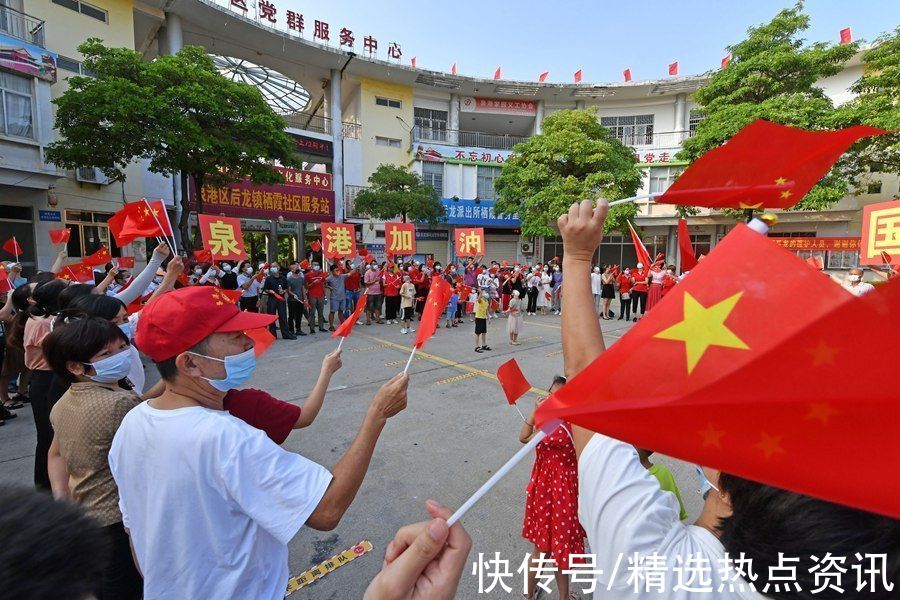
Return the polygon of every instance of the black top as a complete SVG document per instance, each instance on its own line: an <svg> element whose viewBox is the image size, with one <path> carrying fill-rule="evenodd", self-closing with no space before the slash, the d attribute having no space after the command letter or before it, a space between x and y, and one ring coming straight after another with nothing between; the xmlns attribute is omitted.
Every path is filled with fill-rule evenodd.
<svg viewBox="0 0 900 600"><path fill-rule="evenodd" d="M238 288L237 279L237 274L233 272L228 272L230 273L226 273L219 278L220 288L228 290L234 290Z"/></svg>

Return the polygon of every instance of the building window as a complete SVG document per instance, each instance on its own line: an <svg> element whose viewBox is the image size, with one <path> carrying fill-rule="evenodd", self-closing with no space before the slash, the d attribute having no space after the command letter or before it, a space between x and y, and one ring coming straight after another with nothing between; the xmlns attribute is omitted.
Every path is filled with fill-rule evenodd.
<svg viewBox="0 0 900 600"><path fill-rule="evenodd" d="M664 192L670 187L682 170L680 167L650 167L649 172L649 189L650 193L660 193Z"/></svg>
<svg viewBox="0 0 900 600"><path fill-rule="evenodd" d="M601 125L609 129L613 136L619 139L623 144L631 146L638 145L649 145L653 143L653 133L654 115L639 115L608 117L601 117Z"/></svg>
<svg viewBox="0 0 900 600"><path fill-rule="evenodd" d="M867 184L866 193L869 194L882 194L882 181L872 181Z"/></svg>
<svg viewBox="0 0 900 600"><path fill-rule="evenodd" d="M689 136L695 136L696 132L698 126L703 117L702 113L698 110L691 110L689 116Z"/></svg>
<svg viewBox="0 0 900 600"><path fill-rule="evenodd" d="M120 254L119 249L115 244L111 244L107 221L113 214L85 211L65 210L65 225L72 232L67 246L68 257L79 258L94 253L102 246L109 248L111 255L117 258Z"/></svg>
<svg viewBox="0 0 900 600"><path fill-rule="evenodd" d="M546 263L556 257L562 260L563 256L563 247L562 238L558 236L551 236L543 238L543 250L542 261Z"/></svg>
<svg viewBox="0 0 900 600"><path fill-rule="evenodd" d="M447 141L447 132L448 112L446 111L415 107L414 110L414 122L419 136L423 139L439 141Z"/></svg>
<svg viewBox="0 0 900 600"><path fill-rule="evenodd" d="M403 106L400 100L384 98L380 97L376 97L375 101L376 105L399 109Z"/></svg>
<svg viewBox="0 0 900 600"><path fill-rule="evenodd" d="M52 0L53 3L58 5L80 13L108 24L108 13L104 10L78 0Z"/></svg>
<svg viewBox="0 0 900 600"><path fill-rule="evenodd" d="M400 139L384 137L380 136L375 136L375 141L376 145L385 146L395 148L400 148L402 143Z"/></svg>
<svg viewBox="0 0 900 600"><path fill-rule="evenodd" d="M848 269L857 268L859 265L859 250L846 251L842 250L840 251L828 251L827 254L826 268L831 269Z"/></svg>
<svg viewBox="0 0 900 600"><path fill-rule="evenodd" d="M95 74L91 71L85 68L82 62L74 59L59 55L57 61L57 66L59 69L68 71L80 75L90 77L95 77Z"/></svg>
<svg viewBox="0 0 900 600"><path fill-rule="evenodd" d="M422 181L427 185L431 185L437 192L439 197L443 197L443 180L444 164L439 162L431 162L427 161L422 163Z"/></svg>
<svg viewBox="0 0 900 600"><path fill-rule="evenodd" d="M701 235L690 235L691 243L694 250L695 256L699 258L702 255L710 254L711 246L711 235Z"/></svg>
<svg viewBox="0 0 900 600"><path fill-rule="evenodd" d="M0 133L11 136L34 139L32 107L32 79L0 72L0 128Z"/></svg>
<svg viewBox="0 0 900 600"><path fill-rule="evenodd" d="M477 165L477 183L476 190L477 198L481 200L495 200L494 182L501 174L501 167L492 167Z"/></svg>

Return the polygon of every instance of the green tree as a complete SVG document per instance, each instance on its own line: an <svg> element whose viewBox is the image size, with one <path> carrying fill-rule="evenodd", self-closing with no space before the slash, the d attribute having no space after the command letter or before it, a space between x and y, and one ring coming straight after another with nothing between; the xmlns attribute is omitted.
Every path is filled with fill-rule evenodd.
<svg viewBox="0 0 900 600"><path fill-rule="evenodd" d="M437 192L433 186L424 184L418 175L400 166L389 164L380 164L368 179L370 187L360 192L356 197L355 206L358 213L384 220L389 220L400 216L404 222L409 221L426 222L434 224L444 219L445 213Z"/></svg>
<svg viewBox="0 0 900 600"><path fill-rule="evenodd" d="M183 216L180 225L183 239L188 240L188 177L199 191L205 183L220 184L249 177L256 183L279 183L284 178L269 165L275 160L286 166L300 166L292 138L284 132L285 122L269 106L254 86L228 80L217 71L210 56L200 47L186 46L175 55L162 56L148 62L135 50L107 47L99 39L91 38L79 46L86 67L95 77L70 77L68 90L54 102L57 106L55 125L62 138L48 147L47 160L65 168L92 166L99 168L113 181L124 181L126 165L136 159L147 159L150 171L170 175L181 173Z"/></svg>
<svg viewBox="0 0 900 600"><path fill-rule="evenodd" d="M845 127L858 124L872 125L894 133L862 139L840 163L844 172L856 186L865 185L869 172L900 173L900 101L900 26L892 32L882 35L862 57L864 65L862 77L855 83L852 89L857 95L854 99L838 108L834 117L833 127Z"/></svg>
<svg viewBox="0 0 900 600"><path fill-rule="evenodd" d="M694 93L694 100L699 103L703 117L698 126L695 136L686 140L676 158L692 161L731 138L736 132L756 119L766 119L773 122L809 129L821 129L831 126L835 112L832 102L816 84L820 79L834 75L842 70L842 64L857 52L859 44L835 45L820 42L808 46L800 36L809 27L809 17L803 11L802 1L793 8L782 10L768 23L749 29L747 39L729 48L732 57L729 65L715 73L706 84ZM849 190L848 181L833 169L796 205L796 209L821 210L843 198Z"/></svg>
<svg viewBox="0 0 900 600"><path fill-rule="evenodd" d="M610 200L632 196L641 187L641 173L637 170L633 151L611 135L609 131L600 125L594 110L563 110L549 116L542 122L542 133L516 145L513 149L514 153L504 165L501 175L494 183L498 197L494 212L506 215L517 213L521 221L523 235L555 235L555 220L576 201L601 197ZM607 230L627 230L627 221L634 218L637 208L632 202L611 209L605 225Z"/></svg>

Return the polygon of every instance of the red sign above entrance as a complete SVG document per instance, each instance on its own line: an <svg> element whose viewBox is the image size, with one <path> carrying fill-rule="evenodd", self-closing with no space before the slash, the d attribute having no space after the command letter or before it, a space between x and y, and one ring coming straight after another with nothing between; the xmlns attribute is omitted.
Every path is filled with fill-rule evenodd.
<svg viewBox="0 0 900 600"><path fill-rule="evenodd" d="M216 187L209 185L204 185L200 195L202 212L213 215L262 219L276 219L280 216L289 221L310 222L333 222L335 217L335 193L331 190L290 183L267 185L255 185L248 179ZM196 193L192 186L192 209L197 210ZM294 178L300 177L305 181L305 172L295 171ZM328 174L328 185L331 185L330 176ZM310 175L324 175L317 172Z"/></svg>

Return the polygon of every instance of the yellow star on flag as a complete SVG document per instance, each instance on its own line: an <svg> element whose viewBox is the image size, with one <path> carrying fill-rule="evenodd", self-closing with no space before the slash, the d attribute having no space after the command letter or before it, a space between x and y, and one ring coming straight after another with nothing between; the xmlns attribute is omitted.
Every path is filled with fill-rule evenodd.
<svg viewBox="0 0 900 600"><path fill-rule="evenodd" d="M686 291L684 295L684 316L683 320L654 335L655 338L685 342L688 375L692 372L710 346L748 350L749 346L728 328L724 323L733 310L743 292L739 292L709 307L705 307Z"/></svg>
<svg viewBox="0 0 900 600"><path fill-rule="evenodd" d="M809 406L809 411L805 418L809 420L814 419L820 421L823 425L827 425L831 417L840 413L841 412L826 403L811 403Z"/></svg>
<svg viewBox="0 0 900 600"><path fill-rule="evenodd" d="M813 366L830 365L835 365L835 356L837 353L837 349L827 345L824 340L820 340L816 347L807 349L807 351L811 356L813 362Z"/></svg>
<svg viewBox="0 0 900 600"><path fill-rule="evenodd" d="M781 445L782 436L776 435L771 435L765 432L762 432L760 441L754 446L760 449L764 454L766 459L769 459L776 454L783 453L785 452Z"/></svg>
<svg viewBox="0 0 900 600"><path fill-rule="evenodd" d="M703 447L711 446L720 447L720 438L724 435L724 431L716 430L710 422L706 429L698 432L703 439Z"/></svg>
<svg viewBox="0 0 900 600"><path fill-rule="evenodd" d="M792 194L793 193L789 190L785 190L780 193L781 198L786 199L788 199Z"/></svg>
<svg viewBox="0 0 900 600"><path fill-rule="evenodd" d="M787 182L786 178L782 177L780 177L775 180L775 184L780 186L781 185L785 185Z"/></svg>

